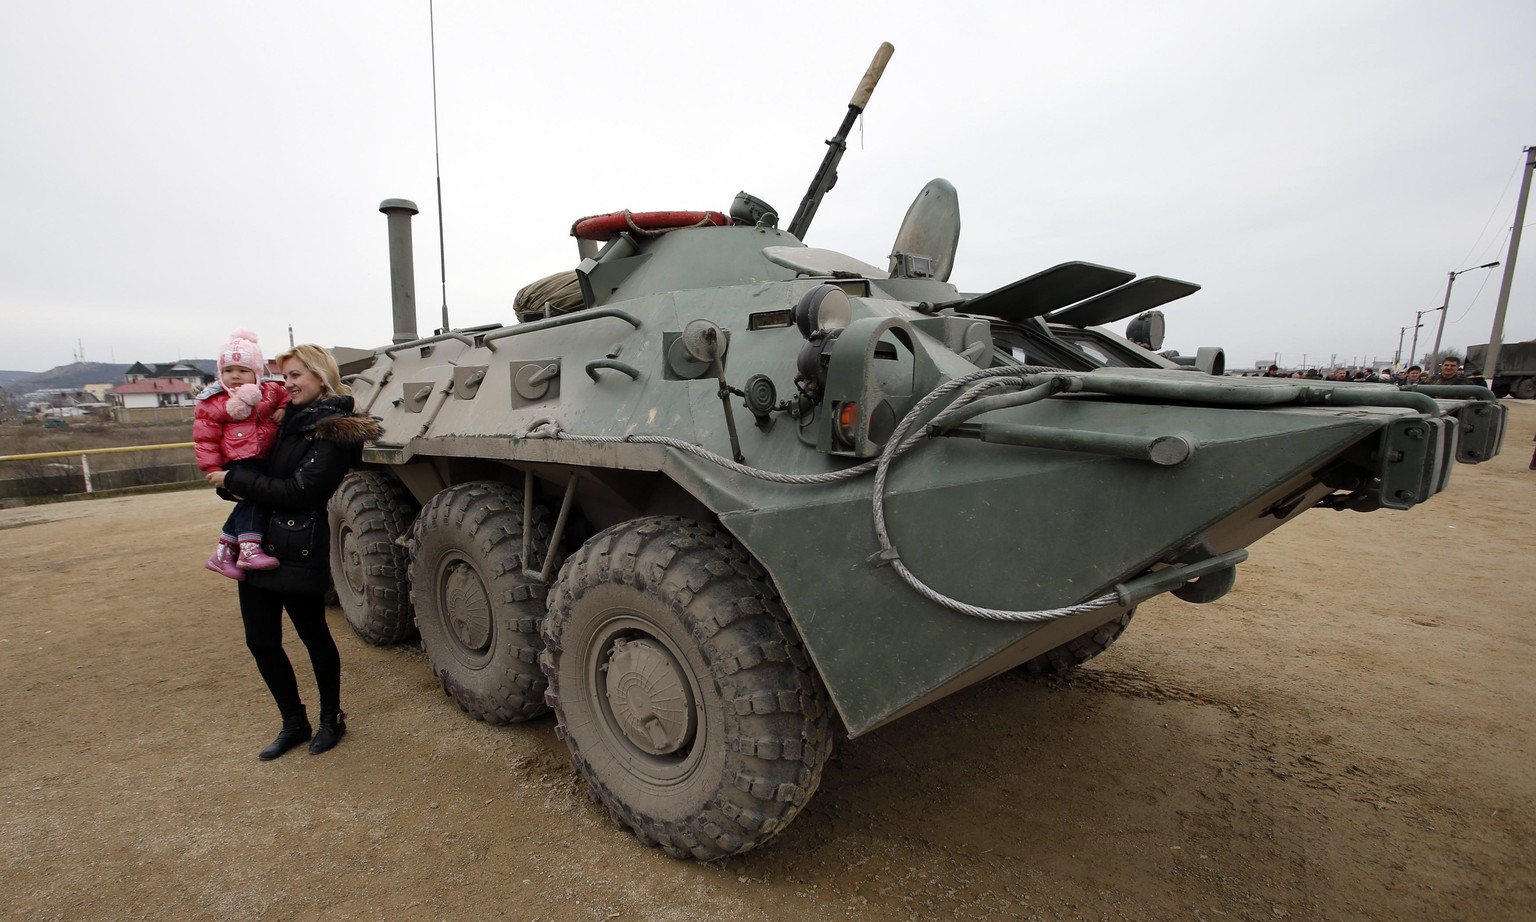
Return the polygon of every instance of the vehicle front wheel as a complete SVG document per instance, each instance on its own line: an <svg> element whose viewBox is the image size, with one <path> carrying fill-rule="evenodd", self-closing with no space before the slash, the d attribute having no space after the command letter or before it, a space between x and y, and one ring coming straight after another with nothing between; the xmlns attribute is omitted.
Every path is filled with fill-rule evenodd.
<svg viewBox="0 0 1536 922"><path fill-rule="evenodd" d="M765 570L724 529L678 517L650 517L627 522L598 533L568 560L551 592L542 665L550 683L547 697L578 772L613 819L640 840L681 858L714 859L756 848L786 826L816 789L831 748L828 697Z"/></svg>

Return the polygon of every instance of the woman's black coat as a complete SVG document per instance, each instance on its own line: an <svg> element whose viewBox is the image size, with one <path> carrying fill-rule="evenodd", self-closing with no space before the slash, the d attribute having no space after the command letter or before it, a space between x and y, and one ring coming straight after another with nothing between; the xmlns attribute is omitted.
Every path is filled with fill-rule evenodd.
<svg viewBox="0 0 1536 922"><path fill-rule="evenodd" d="M353 398L332 396L298 407L290 406L261 473L239 468L228 471L224 486L229 493L265 506L270 515L262 534L265 551L282 562L278 568L265 571L247 570L246 582L254 588L283 593L323 595L329 586L329 530L325 506L349 469L360 460L362 443L378 437L381 431L376 419L352 414Z"/></svg>

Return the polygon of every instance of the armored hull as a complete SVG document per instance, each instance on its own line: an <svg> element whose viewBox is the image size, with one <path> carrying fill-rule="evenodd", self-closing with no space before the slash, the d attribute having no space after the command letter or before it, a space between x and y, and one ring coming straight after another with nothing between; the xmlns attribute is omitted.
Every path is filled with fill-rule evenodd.
<svg viewBox="0 0 1536 922"><path fill-rule="evenodd" d="M782 827L815 788L836 719L854 737L1005 669L1067 669L1111 643L1141 600L1164 590L1201 603L1230 590L1249 544L1308 509L1410 508L1444 489L1455 461L1478 462L1498 452L1504 412L1488 392L1404 392L1390 386L1215 377L1148 357L1143 368L1023 365L993 335L1043 304L1131 276L1082 263L1045 273L1052 292L1023 280L1000 294L967 295L935 277L895 277L758 223L621 235L577 269L581 303L522 324L452 331L379 349L349 380L359 402L385 430L333 507L334 571L348 616L372 640L401 640L416 625L445 690L477 717L520 720L553 708L576 765L622 826L678 855L709 858L753 847ZM1063 296L1063 277L1083 282Z"/></svg>
<svg viewBox="0 0 1536 922"><path fill-rule="evenodd" d="M1048 268L987 293L965 293L949 282L960 229L957 192L942 179L925 186L907 213L885 268L802 242L891 48L879 51L788 230L779 230L775 210L745 192L724 212L617 212L576 221L579 266L526 285L516 302L521 323L415 334L408 200L389 200L396 341L347 363L356 399L384 428L331 503L332 571L344 612L370 643L396 643L417 633L443 689L469 714L499 724L553 713L576 769L619 826L675 856L711 859L752 849L780 832L815 792L839 722L854 737L1006 669L1070 670L1115 642L1141 601L1164 591L1200 604L1228 593L1252 542L1309 509L1409 509L1445 489L1455 462L1482 462L1500 450L1505 414L1488 390L1223 378L1224 353L1207 347L1187 363L1158 356L1163 305L1199 291L1193 283L1077 261ZM1122 338L1100 326L1139 313Z"/></svg>

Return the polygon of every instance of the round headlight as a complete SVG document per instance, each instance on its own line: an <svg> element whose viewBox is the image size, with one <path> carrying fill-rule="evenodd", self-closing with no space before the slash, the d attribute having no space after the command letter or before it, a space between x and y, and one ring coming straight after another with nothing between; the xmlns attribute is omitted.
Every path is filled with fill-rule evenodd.
<svg viewBox="0 0 1536 922"><path fill-rule="evenodd" d="M792 317L803 337L809 339L819 331L839 330L846 327L852 320L852 303L845 291L835 285L823 284L807 292L793 308Z"/></svg>

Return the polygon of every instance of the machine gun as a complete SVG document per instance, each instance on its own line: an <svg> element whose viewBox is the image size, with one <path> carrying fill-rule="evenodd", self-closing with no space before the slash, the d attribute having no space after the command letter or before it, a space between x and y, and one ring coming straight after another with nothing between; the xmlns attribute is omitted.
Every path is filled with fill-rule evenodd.
<svg viewBox="0 0 1536 922"><path fill-rule="evenodd" d="M825 194L835 185L837 178L837 166L846 148L846 138L856 119L863 111L894 50L890 42L884 42L880 46L848 105L848 110L835 136L825 142L829 148L787 231L803 242L805 233L814 217Z"/></svg>

